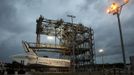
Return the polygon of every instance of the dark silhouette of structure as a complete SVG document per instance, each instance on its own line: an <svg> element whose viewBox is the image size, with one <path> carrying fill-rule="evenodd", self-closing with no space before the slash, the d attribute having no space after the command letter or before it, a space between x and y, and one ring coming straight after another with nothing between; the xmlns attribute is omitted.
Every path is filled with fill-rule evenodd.
<svg viewBox="0 0 134 75"><path fill-rule="evenodd" d="M36 53L37 51L41 51L42 50L52 52L56 52L60 53L60 57L59 58L63 59L67 59L71 60L70 66L70 70L73 71L88 71L92 68L91 65L93 65L94 63L94 46L93 39L94 41L93 33L93 29L87 27L82 24L71 23L69 22L65 22L61 19L59 20L55 20L47 19L42 16L40 16L39 19L36 20L37 23L36 28L36 35L37 35L36 39L36 43L28 43L30 48ZM53 44L45 44L41 43L41 35L51 36L55 37L55 43ZM89 65L90 65L90 66L86 66Z"/></svg>

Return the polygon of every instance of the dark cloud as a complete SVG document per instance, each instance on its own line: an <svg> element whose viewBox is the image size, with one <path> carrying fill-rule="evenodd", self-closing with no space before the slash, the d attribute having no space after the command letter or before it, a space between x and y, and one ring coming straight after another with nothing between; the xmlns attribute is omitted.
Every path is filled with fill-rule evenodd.
<svg viewBox="0 0 134 75"><path fill-rule="evenodd" d="M14 6L14 1L5 0L1 0L0 5L0 36L1 34L0 41L0 59L6 61L10 61L8 60L12 61L8 58L12 55L18 53L24 52L21 46L21 40L23 40L22 36L23 36L27 37L25 33L28 33L32 31L30 29L29 31L25 24L27 23L24 23L23 19L20 18L22 17L17 17L19 16L15 14L17 14L17 10ZM21 12L20 16L22 14Z"/></svg>
<svg viewBox="0 0 134 75"><path fill-rule="evenodd" d="M20 33L25 31L26 29L26 27L23 27L23 23L22 23L20 18L18 18L16 14L17 14L17 10L16 9L13 5L13 2L6 0L2 0L0 6L0 17L1 29L6 30L12 33Z"/></svg>
<svg viewBox="0 0 134 75"><path fill-rule="evenodd" d="M35 41L35 30L36 20L41 13L45 18L56 19L58 19L62 18L66 21L70 21L71 20L65 16L68 14L72 14L76 16L76 17L73 22L80 22L84 24L89 27L90 26L94 29L95 43L97 58L97 63L102 62L99 59L101 55L98 51L101 48L105 50L105 55L104 53L106 63L122 62L122 57L120 45L120 39L118 27L117 18L111 14L106 14L106 9L109 4L117 0L54 0L11 0L1 0L0 5L0 36L1 34L0 41L0 60L10 61L9 58L12 54L24 53L21 43L22 40ZM134 44L133 40L134 36L133 34L134 30L134 15L133 11L134 5L133 6L134 1L130 0L130 3L124 6L123 11L121 15L121 20L124 38L126 52L126 56L128 63L129 61L129 56L130 56L134 55Z"/></svg>

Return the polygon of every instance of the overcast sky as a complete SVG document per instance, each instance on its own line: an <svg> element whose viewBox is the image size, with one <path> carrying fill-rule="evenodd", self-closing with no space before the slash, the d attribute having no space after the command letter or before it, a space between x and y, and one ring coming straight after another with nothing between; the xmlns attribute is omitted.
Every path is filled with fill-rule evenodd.
<svg viewBox="0 0 134 75"><path fill-rule="evenodd" d="M24 50L23 50L21 41L24 40L31 41L35 41L35 36L36 19L41 15L42 15L46 18L53 19L58 19L62 18L66 21L70 21L71 20L65 16L68 14L75 15L76 17L73 21L77 23L82 23L86 26L91 27L94 29L95 44L96 50L97 59L97 63L101 63L100 55L98 52L99 49L104 49L104 62L107 63L115 63L122 62L122 57L120 45L120 39L118 27L117 17L106 13L106 9L112 2L116 1L122 4L122 0L0 0L0 60L7 62L11 62L11 56L15 54L24 53ZM130 2L126 5L124 7L121 14L121 21L125 45L125 49L127 62L129 62L129 56L133 56L134 54L134 9L134 0L130 0Z"/></svg>

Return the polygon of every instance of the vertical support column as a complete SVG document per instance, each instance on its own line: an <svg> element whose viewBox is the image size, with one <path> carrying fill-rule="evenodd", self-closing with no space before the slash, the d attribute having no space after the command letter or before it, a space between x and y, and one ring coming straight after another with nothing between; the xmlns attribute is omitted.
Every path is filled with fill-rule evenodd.
<svg viewBox="0 0 134 75"><path fill-rule="evenodd" d="M76 33L74 27L73 29L73 44L72 53L73 59L72 60L73 72L75 72L75 39L76 35L75 37ZM71 18L72 26L73 28L73 18L77 18L76 17L72 15L68 15L66 16Z"/></svg>
<svg viewBox="0 0 134 75"><path fill-rule="evenodd" d="M37 33L36 40L36 47L39 47L40 45L39 46L40 42L40 34Z"/></svg>
<svg viewBox="0 0 134 75"><path fill-rule="evenodd" d="M56 35L57 37L56 32L56 26L55 29L55 49L56 47Z"/></svg>
<svg viewBox="0 0 134 75"><path fill-rule="evenodd" d="M94 70L96 70L96 64L95 66L96 62L96 55L95 44L94 35L94 31L92 30L91 34L92 46L93 57L91 58L93 58Z"/></svg>
<svg viewBox="0 0 134 75"><path fill-rule="evenodd" d="M36 20L36 24L37 22L36 27L36 36L37 34L36 39L36 44L37 42L36 46L38 47L40 43L40 35L43 30L42 25L42 23L44 19L45 18L40 15L39 19Z"/></svg>

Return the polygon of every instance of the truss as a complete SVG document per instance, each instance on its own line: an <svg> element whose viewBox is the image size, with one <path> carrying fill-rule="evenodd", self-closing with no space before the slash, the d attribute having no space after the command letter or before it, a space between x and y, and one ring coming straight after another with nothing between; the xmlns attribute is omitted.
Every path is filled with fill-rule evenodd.
<svg viewBox="0 0 134 75"><path fill-rule="evenodd" d="M64 22L63 19L57 20L55 20L47 19L42 16L40 16L39 19L36 20L37 23L36 28L36 35L37 35L36 39L36 43L29 43L29 47L34 50L39 50L37 51L44 49L42 50L53 52L59 52L61 54L60 58L69 57L70 61L71 59L72 61L71 65L75 65L75 68L78 70L82 70L85 65L85 68L87 64L85 63L92 64L94 63L94 57L93 38L93 29L87 27L82 24L71 23L69 22ZM42 44L40 39L41 37L40 35L54 36L55 38L55 44L51 45L46 44ZM59 41L59 44L56 44L56 37ZM73 59L72 60L72 55L75 58ZM47 50L49 49L54 49L52 50ZM73 53L73 49L74 51L74 56Z"/></svg>

